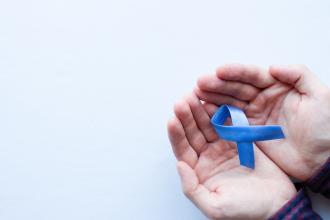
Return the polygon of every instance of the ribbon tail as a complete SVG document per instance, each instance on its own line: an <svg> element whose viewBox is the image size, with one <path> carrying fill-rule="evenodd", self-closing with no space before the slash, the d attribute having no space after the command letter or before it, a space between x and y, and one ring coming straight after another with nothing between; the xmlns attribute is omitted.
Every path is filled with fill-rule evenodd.
<svg viewBox="0 0 330 220"><path fill-rule="evenodd" d="M253 169L254 169L255 166L254 159L253 143L251 142L237 142L238 153L240 162L240 165Z"/></svg>

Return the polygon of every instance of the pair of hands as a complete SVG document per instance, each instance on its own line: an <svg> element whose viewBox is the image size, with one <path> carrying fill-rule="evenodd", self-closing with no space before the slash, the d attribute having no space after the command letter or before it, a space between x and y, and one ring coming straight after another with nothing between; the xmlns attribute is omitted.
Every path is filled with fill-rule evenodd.
<svg viewBox="0 0 330 220"><path fill-rule="evenodd" d="M175 117L169 121L168 126L169 137L176 157L179 161L177 165L182 184L183 191L192 202L211 219L265 219L270 217L297 193L288 175L302 181L308 180L322 165L326 161L330 154L330 90L325 86L304 66L272 66L267 70L254 66L233 64L220 67L214 75L208 75L201 77L198 81L198 88L178 102L174 106ZM285 139L260 142L256 142L255 153L255 169L251 170L240 166L235 143L226 142L219 139L210 123L210 118L221 104L230 104L243 109L251 125L277 124L282 127L286 137Z"/></svg>

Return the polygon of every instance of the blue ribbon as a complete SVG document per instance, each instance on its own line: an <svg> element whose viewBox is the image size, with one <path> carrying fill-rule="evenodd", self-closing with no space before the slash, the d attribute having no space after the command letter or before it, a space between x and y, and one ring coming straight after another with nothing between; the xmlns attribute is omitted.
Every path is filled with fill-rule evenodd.
<svg viewBox="0 0 330 220"><path fill-rule="evenodd" d="M261 141L277 139L281 139L285 137L282 130L280 126L275 125L259 126L250 126L248 121L243 111L239 108L233 106L227 105L222 105L212 117L211 122L215 129L219 137L225 140L229 141L233 141L237 143L238 152L240 163L241 165L254 169L254 159L253 142L257 141ZM231 118L233 126L225 126L224 124L229 116Z"/></svg>

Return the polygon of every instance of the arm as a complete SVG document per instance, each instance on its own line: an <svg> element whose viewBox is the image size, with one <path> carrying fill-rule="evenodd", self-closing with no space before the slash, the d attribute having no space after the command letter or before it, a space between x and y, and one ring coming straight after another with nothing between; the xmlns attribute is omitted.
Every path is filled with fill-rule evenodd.
<svg viewBox="0 0 330 220"><path fill-rule="evenodd" d="M330 199L330 157L329 157L325 164L321 167L317 173L306 182L306 184L313 192L322 194L329 199Z"/></svg>

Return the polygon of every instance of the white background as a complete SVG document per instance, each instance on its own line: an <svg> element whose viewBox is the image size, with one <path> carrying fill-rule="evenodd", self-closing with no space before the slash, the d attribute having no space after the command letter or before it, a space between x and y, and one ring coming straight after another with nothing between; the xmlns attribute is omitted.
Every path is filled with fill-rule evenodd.
<svg viewBox="0 0 330 220"><path fill-rule="evenodd" d="M193 88L197 77L205 73L213 73L218 65L229 62L251 63L266 66L275 63L289 64L296 63L306 64L326 83L330 86L330 1L278 1L251 1L139 0L92 0L58 0L54 1L34 0L0 0L0 220L99 219L205 219L201 213L182 195L172 153L167 139L166 122L171 115L174 101ZM324 216L330 217L330 201L314 196L314 206Z"/></svg>

